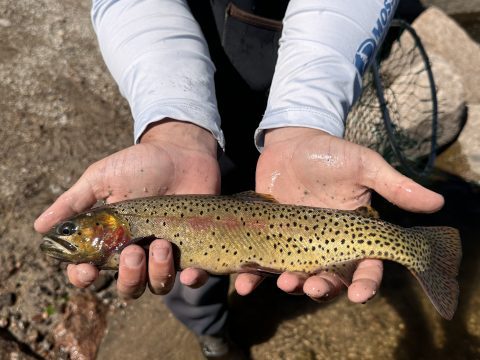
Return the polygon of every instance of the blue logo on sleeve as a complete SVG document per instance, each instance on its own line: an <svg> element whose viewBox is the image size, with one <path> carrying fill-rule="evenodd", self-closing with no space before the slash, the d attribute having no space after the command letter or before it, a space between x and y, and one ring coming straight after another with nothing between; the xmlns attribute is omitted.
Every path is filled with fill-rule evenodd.
<svg viewBox="0 0 480 360"><path fill-rule="evenodd" d="M371 58L375 52L376 46L376 42L371 38L367 38L369 39L364 40L359 47L356 52L354 62L355 65L360 74L363 74Z"/></svg>
<svg viewBox="0 0 480 360"><path fill-rule="evenodd" d="M361 43L356 52L354 60L354 64L361 75L364 73L371 59L375 52L377 45L382 41L384 32L387 25L396 6L395 7L396 0L384 0L384 7L381 9L375 25L371 31L372 37L365 40Z"/></svg>

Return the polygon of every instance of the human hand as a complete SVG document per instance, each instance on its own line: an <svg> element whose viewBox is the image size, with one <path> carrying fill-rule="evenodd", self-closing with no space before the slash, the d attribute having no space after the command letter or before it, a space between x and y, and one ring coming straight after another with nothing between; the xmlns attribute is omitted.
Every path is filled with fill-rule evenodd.
<svg viewBox="0 0 480 360"><path fill-rule="evenodd" d="M265 139L265 148L258 161L256 176L256 192L270 194L281 203L350 210L370 204L371 189L403 209L416 212L435 212L443 206L444 201L442 196L423 187L393 169L378 153L315 129L290 127L268 130ZM324 300L332 298L340 292L343 286L339 278L326 272L311 276L285 272L279 276L277 283L279 288L289 293L304 293L316 300ZM348 290L348 296L351 301L359 303L369 300L376 292L382 279L383 269L381 260L367 259L360 262L353 276L353 281ZM239 293L246 294L252 291L263 278L253 274L240 274L237 279Z"/></svg>
<svg viewBox="0 0 480 360"><path fill-rule="evenodd" d="M90 208L99 200L114 202L131 198L168 194L215 194L219 192L220 184L220 174L216 156L217 142L208 131L190 123L166 120L149 127L142 137L140 143L113 154L91 165L74 185L57 199L35 222L35 230L42 233L46 232L58 222ZM148 267L144 250L135 244L127 247L121 252L117 289L120 295L126 298L137 298L144 292L147 282L154 293L165 294L172 288L175 277L171 245L168 241L157 239L150 244ZM71 283L78 287L87 287L98 277L98 270L90 264L70 265L66 270ZM186 285L196 287L204 283L208 277L205 271L189 268L181 272L180 281Z"/></svg>

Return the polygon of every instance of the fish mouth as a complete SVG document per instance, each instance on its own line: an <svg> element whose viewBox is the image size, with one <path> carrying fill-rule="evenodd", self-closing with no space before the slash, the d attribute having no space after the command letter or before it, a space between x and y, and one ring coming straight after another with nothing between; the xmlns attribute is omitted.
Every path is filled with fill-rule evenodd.
<svg viewBox="0 0 480 360"><path fill-rule="evenodd" d="M50 256L63 258L67 255L72 255L78 250L74 245L67 241L58 237L49 235L44 237L42 242L39 248L44 252L48 253Z"/></svg>

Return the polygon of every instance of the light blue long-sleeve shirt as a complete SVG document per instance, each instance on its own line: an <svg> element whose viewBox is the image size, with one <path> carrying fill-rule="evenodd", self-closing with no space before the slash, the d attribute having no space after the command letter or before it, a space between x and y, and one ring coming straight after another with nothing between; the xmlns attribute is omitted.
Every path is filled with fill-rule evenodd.
<svg viewBox="0 0 480 360"><path fill-rule="evenodd" d="M206 41L185 0L93 0L92 19L103 57L121 92L129 102L134 120L134 137L137 142L148 125L168 117L196 124L210 131L221 147L225 147L216 100L214 84L215 67L210 58ZM263 146L263 130L288 126L308 127L322 130L339 137L343 136L345 119L351 106L360 93L361 77L386 31L399 0L291 0L284 18L278 58L265 113L255 134L255 143L260 150Z"/></svg>

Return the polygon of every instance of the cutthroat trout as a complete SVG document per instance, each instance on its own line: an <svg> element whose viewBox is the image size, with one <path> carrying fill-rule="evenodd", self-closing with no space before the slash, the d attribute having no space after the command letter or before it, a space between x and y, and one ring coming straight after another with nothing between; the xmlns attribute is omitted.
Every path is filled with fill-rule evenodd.
<svg viewBox="0 0 480 360"><path fill-rule="evenodd" d="M47 254L58 259L73 263L90 263L102 269L118 269L119 253L127 245L155 238L167 239L174 244L177 268L197 267L214 274L260 271L275 273L294 271L312 274L324 270L336 273L348 286L357 260L370 258L395 261L407 267L415 276L440 314L445 318L451 319L456 309L459 289L456 278L461 257L461 245L458 230L447 227L423 227L403 228L370 216L363 211L345 211L281 204L268 196L249 192L231 196L179 195L154 197L124 201L92 209L59 224L46 234L41 249Z"/></svg>

